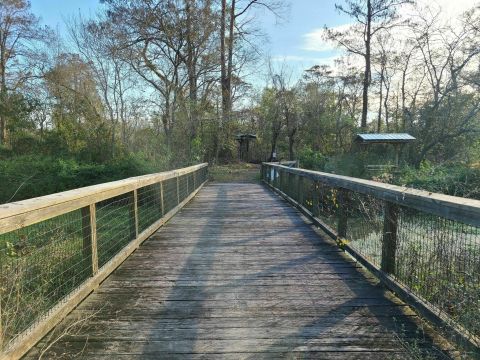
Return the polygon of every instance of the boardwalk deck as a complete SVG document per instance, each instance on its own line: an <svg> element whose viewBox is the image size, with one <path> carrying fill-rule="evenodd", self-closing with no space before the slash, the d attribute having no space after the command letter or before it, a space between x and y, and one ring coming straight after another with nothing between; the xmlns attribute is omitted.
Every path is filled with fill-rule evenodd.
<svg viewBox="0 0 480 360"><path fill-rule="evenodd" d="M191 203L147 241L126 261L54 331L32 349L26 358L37 358L41 353L44 359L62 358L127 359L185 358L192 359L330 358L335 359L358 358L406 358L411 350L418 355L426 349L435 357L441 357L431 339L418 328L419 320L406 306L394 297L333 245L319 236L316 229L302 218L297 211L264 187L256 184L213 184L204 188Z"/></svg>

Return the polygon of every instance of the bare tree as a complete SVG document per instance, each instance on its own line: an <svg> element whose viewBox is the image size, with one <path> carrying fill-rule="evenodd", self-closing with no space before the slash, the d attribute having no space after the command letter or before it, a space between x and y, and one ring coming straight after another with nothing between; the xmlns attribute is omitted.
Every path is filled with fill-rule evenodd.
<svg viewBox="0 0 480 360"><path fill-rule="evenodd" d="M25 0L2 0L0 3L0 103L4 106L8 106L9 102L8 98L10 93L17 91L29 80L40 75L34 71L38 68L38 49L36 46L41 42L46 41L51 34L47 28L42 28L39 24L39 19L30 12L30 3ZM8 132L8 117L9 109L0 109L0 145L5 144L7 140Z"/></svg>
<svg viewBox="0 0 480 360"><path fill-rule="evenodd" d="M328 38L351 53L362 57L365 63L363 81L361 128L366 130L367 124L368 102L368 93L371 82L372 43L375 36L380 32L398 26L404 22L398 21L398 9L401 5L413 3L413 0L345 0L345 5L335 5L338 11L347 15L354 19L356 23L346 30L342 31L326 28Z"/></svg>

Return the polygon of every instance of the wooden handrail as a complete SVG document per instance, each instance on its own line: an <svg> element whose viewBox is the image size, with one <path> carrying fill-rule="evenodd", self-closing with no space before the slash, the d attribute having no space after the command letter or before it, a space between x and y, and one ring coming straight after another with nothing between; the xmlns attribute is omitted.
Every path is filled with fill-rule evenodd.
<svg viewBox="0 0 480 360"><path fill-rule="evenodd" d="M398 251L400 216L403 207L416 209L421 212L456 221L476 227L480 227L480 200L462 198L356 178L284 166L274 163L263 163L261 171L262 180L275 191L300 210L337 242L343 249L373 273L390 289L434 324L441 328L468 349L478 353L480 346L480 338L451 317L441 305L428 302L422 293L407 287L397 271L397 265L402 253ZM356 239L348 239L349 218L352 217L352 196L356 193L371 196L375 201L379 200L383 211L378 220L384 220L381 235L380 261L374 262L370 256L354 246ZM337 190L335 205L337 229L333 229L331 223L325 223L319 210L320 183ZM303 182L298 181L298 176L312 181L309 202L305 204L303 192ZM296 184L291 180L297 178Z"/></svg>
<svg viewBox="0 0 480 360"><path fill-rule="evenodd" d="M273 163L265 163L263 164L289 173L301 175L314 181L318 181L330 186L349 190L363 194L371 195L377 198L403 206L410 207L425 212L449 219L458 221L475 226L480 226L480 200L471 199L452 196L420 190L368 180L339 175L284 166Z"/></svg>
<svg viewBox="0 0 480 360"><path fill-rule="evenodd" d="M136 177L81 188L35 198L6 204L0 205L0 234L15 230L30 225L37 223L62 214L79 209L122 194L133 191L139 188L187 174L208 166L207 162L181 169Z"/></svg>
<svg viewBox="0 0 480 360"><path fill-rule="evenodd" d="M81 209L81 232L83 237L82 252L87 276L83 284L66 295L64 299L51 308L48 313L41 317L28 329L15 335L19 336L7 348L3 337L2 320L0 307L0 360L18 359L22 356L73 309L134 251L139 245L156 231L188 202L194 197L206 181L206 172L202 172L201 178L202 182L198 182L196 176L198 171L208 167L206 163L180 169L154 174L135 177L126 179L82 188L22 201L0 205L0 235L12 231L26 227L75 210ZM112 198L127 193L128 218L130 231L130 241L111 258L100 266L99 261L99 251L97 247L97 203ZM161 208L157 207L158 218L146 228L139 229L139 200L141 188L154 184L158 185L159 192L156 197ZM176 183L175 192L176 201L168 211L165 209L164 188L163 181L175 178ZM193 174L194 180L194 186L187 181L185 194L180 195L180 176Z"/></svg>

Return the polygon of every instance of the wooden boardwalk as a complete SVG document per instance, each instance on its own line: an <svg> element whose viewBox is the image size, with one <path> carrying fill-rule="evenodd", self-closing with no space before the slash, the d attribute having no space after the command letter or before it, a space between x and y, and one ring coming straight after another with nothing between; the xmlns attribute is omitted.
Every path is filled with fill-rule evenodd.
<svg viewBox="0 0 480 360"><path fill-rule="evenodd" d="M195 199L145 243L129 258L53 332L29 352L26 358L54 359L58 358L125 359L170 359L175 358L198 359L260 359L264 358L375 359L407 358L409 353L422 357L422 351L429 350L434 358L442 358L429 337L418 328L420 321L405 305L395 298L331 243L320 236L315 228L303 219L296 210L266 188L257 184L212 183L201 190Z"/></svg>

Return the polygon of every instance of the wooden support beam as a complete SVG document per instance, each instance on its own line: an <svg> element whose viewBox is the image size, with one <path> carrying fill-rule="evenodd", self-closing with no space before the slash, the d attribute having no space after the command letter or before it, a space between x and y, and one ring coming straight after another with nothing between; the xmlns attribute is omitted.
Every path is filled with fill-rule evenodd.
<svg viewBox="0 0 480 360"><path fill-rule="evenodd" d="M134 191L130 193L129 198L129 210L130 232L130 239L132 240L137 238L138 236L139 231L138 210L138 194L136 188Z"/></svg>
<svg viewBox="0 0 480 360"><path fill-rule="evenodd" d="M298 191L297 192L298 196L298 200L299 204L303 206L304 204L304 179L303 177L299 175L297 181L297 187Z"/></svg>
<svg viewBox="0 0 480 360"><path fill-rule="evenodd" d="M160 187L160 197L161 209L161 213L162 217L163 217L165 213L164 198L164 194L163 181L162 181L159 183Z"/></svg>
<svg viewBox="0 0 480 360"><path fill-rule="evenodd" d="M338 192L337 199L339 207L338 210L337 238L344 239L347 237L348 210L350 202L349 199L349 192L344 189L339 189Z"/></svg>
<svg viewBox="0 0 480 360"><path fill-rule="evenodd" d="M84 263L83 267L89 276L91 276L93 272L92 271L93 268L92 263L92 233L91 210L90 205L81 209L82 225L83 244L82 245L83 259L83 263Z"/></svg>
<svg viewBox="0 0 480 360"><path fill-rule="evenodd" d="M312 214L317 217L318 217L319 213L319 183L316 181L313 182L312 199Z"/></svg>
<svg viewBox="0 0 480 360"><path fill-rule="evenodd" d="M399 210L398 206L390 202L386 202L384 209L384 219L383 230L382 247L381 270L388 274L395 274L396 264L397 233L398 221L398 214Z"/></svg>
<svg viewBox="0 0 480 360"><path fill-rule="evenodd" d="M98 271L98 260L97 237L96 214L96 204L90 204L89 206L81 209L82 222L83 244L83 255L85 266L85 270L88 271L88 276L95 275Z"/></svg>
<svg viewBox="0 0 480 360"><path fill-rule="evenodd" d="M180 202L180 191L179 180L179 176L176 177L177 193L177 204L181 203Z"/></svg>

